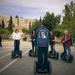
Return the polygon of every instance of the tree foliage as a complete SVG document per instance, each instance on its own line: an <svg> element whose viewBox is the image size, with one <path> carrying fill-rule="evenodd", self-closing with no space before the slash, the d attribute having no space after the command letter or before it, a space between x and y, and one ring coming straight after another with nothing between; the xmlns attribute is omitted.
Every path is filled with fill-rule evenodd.
<svg viewBox="0 0 75 75"><path fill-rule="evenodd" d="M50 30L54 30L56 27L60 22L60 15L56 16L55 17L54 13L51 13L51 14L48 12L47 12L43 19L43 24Z"/></svg>
<svg viewBox="0 0 75 75"><path fill-rule="evenodd" d="M35 30L42 24L46 26L50 31L55 29L60 22L60 16L58 15L59 16L55 16L53 12L51 15L48 11L43 18L42 20L40 16L40 20L36 20L32 26L31 29L31 31Z"/></svg>
<svg viewBox="0 0 75 75"><path fill-rule="evenodd" d="M13 25L12 16L10 16L9 25L8 23L8 28L9 32L12 32L13 30Z"/></svg>
<svg viewBox="0 0 75 75"><path fill-rule="evenodd" d="M62 24L64 27L65 28L69 30L74 37L75 33L75 4L72 0L70 3L71 4L66 4L65 7L64 11L64 15Z"/></svg>
<svg viewBox="0 0 75 75"><path fill-rule="evenodd" d="M30 29L30 32L32 32L32 31L37 29L41 24L41 21L40 20L36 20L33 24Z"/></svg>
<svg viewBox="0 0 75 75"><path fill-rule="evenodd" d="M17 18L17 23L19 27L19 16L17 15L14 17Z"/></svg>
<svg viewBox="0 0 75 75"><path fill-rule="evenodd" d="M2 28L5 28L5 24L3 19L2 22Z"/></svg>

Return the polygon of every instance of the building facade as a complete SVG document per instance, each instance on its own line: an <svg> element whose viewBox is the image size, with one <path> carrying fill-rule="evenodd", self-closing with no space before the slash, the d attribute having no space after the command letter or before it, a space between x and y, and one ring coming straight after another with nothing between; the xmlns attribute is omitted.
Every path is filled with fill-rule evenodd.
<svg viewBox="0 0 75 75"><path fill-rule="evenodd" d="M12 17L13 24L15 28L16 28L16 27L29 29L29 25L32 25L35 21L35 19L24 18L20 17L19 18L13 17ZM10 17L4 16L0 16L0 25L2 24L2 20L3 20L5 24L5 28L6 26L7 28L9 23Z"/></svg>

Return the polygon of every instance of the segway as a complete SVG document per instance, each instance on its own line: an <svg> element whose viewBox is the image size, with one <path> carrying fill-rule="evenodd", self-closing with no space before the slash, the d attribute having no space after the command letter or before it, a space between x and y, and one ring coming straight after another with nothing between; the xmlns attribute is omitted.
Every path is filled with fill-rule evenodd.
<svg viewBox="0 0 75 75"><path fill-rule="evenodd" d="M45 68L41 69L41 71L39 71L40 67L39 69L39 65L37 61L35 61L34 64L34 75L41 74L49 74L50 75L52 72L52 66L51 62L48 61L47 65L47 69L46 67L47 71L44 71Z"/></svg>
<svg viewBox="0 0 75 75"><path fill-rule="evenodd" d="M0 47L2 47L2 44L0 44Z"/></svg>
<svg viewBox="0 0 75 75"><path fill-rule="evenodd" d="M12 51L11 54L11 58L18 58L16 57L22 58L22 53L19 49L19 51Z"/></svg>
<svg viewBox="0 0 75 75"><path fill-rule="evenodd" d="M34 50L29 50L29 53L28 51L29 56L34 57L36 57L36 52L32 51Z"/></svg>
<svg viewBox="0 0 75 75"><path fill-rule="evenodd" d="M37 57L37 50L38 50L36 46L34 52L33 50L29 50L28 55L32 57Z"/></svg>
<svg viewBox="0 0 75 75"><path fill-rule="evenodd" d="M48 56L49 58L57 60L58 58L59 60L59 53L55 51L49 51Z"/></svg>
<svg viewBox="0 0 75 75"><path fill-rule="evenodd" d="M68 55L70 56L67 55L66 57L64 53L65 52L61 53L61 59L68 63L72 63L73 61L73 55Z"/></svg>

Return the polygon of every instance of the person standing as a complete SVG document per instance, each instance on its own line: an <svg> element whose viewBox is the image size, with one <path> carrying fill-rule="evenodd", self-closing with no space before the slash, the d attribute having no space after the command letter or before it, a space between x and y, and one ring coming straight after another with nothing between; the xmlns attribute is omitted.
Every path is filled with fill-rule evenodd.
<svg viewBox="0 0 75 75"><path fill-rule="evenodd" d="M50 34L51 32L51 39L50 43L51 49L51 53L54 53L55 49L55 32L51 31Z"/></svg>
<svg viewBox="0 0 75 75"><path fill-rule="evenodd" d="M0 34L0 47L2 47L2 36Z"/></svg>
<svg viewBox="0 0 75 75"><path fill-rule="evenodd" d="M68 54L69 57L71 54L71 49L70 48L71 44L70 40L71 42L70 38L71 40L70 34L67 29L66 31L65 29L64 34L61 40L62 45L63 43L64 52L65 58Z"/></svg>
<svg viewBox="0 0 75 75"><path fill-rule="evenodd" d="M38 57L38 64L39 68L38 71L42 71L44 68L44 71L47 71L47 67L48 59L48 50L50 37L50 31L43 25L41 25L36 31L35 36L36 44L38 48L38 54L37 52L38 56L37 59Z"/></svg>
<svg viewBox="0 0 75 75"><path fill-rule="evenodd" d="M18 52L20 50L20 46L21 34L19 31L19 29L16 29L14 33L13 31L12 37L14 41L14 52Z"/></svg>
<svg viewBox="0 0 75 75"><path fill-rule="evenodd" d="M34 30L31 34L31 39L32 47L32 51L35 52L34 50L35 48L35 32Z"/></svg>

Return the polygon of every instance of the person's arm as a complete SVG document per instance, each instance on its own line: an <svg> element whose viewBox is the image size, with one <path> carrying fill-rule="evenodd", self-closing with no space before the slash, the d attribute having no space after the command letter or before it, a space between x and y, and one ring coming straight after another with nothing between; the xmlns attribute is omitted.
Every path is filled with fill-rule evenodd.
<svg viewBox="0 0 75 75"><path fill-rule="evenodd" d="M65 43L66 42L70 41L70 34L66 35L68 37L65 39Z"/></svg>
<svg viewBox="0 0 75 75"><path fill-rule="evenodd" d="M15 33L13 31L12 36L11 34L13 41L15 38Z"/></svg>
<svg viewBox="0 0 75 75"><path fill-rule="evenodd" d="M61 43L64 43L64 36L62 36L61 39Z"/></svg>
<svg viewBox="0 0 75 75"><path fill-rule="evenodd" d="M36 45L37 43L37 38L38 30L36 30L34 38L35 40Z"/></svg>
<svg viewBox="0 0 75 75"><path fill-rule="evenodd" d="M51 44L52 39L50 31L49 32L49 41Z"/></svg>

